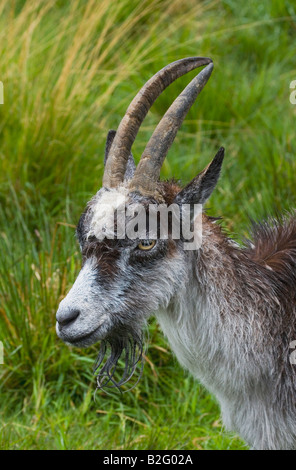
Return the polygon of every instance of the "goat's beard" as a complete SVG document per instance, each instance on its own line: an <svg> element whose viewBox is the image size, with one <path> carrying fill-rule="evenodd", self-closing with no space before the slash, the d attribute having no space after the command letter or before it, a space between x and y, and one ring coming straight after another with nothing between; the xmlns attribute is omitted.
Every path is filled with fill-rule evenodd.
<svg viewBox="0 0 296 470"><path fill-rule="evenodd" d="M99 354L94 367L94 372L97 376L97 389L105 389L117 387L121 392L120 387L127 383L134 375L139 364L139 376L136 381L129 390L135 387L141 378L143 369L143 333L132 329L126 330L122 327L116 331L113 331L112 334L101 341ZM118 369L123 365L118 363L121 357L124 363L122 373L119 375ZM117 379L118 375L122 377Z"/></svg>

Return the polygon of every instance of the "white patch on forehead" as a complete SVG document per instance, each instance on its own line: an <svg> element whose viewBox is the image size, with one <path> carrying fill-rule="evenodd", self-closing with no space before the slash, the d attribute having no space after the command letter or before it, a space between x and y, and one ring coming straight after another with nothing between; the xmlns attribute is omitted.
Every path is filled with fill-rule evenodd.
<svg viewBox="0 0 296 470"><path fill-rule="evenodd" d="M128 188L124 186L121 186L115 189L106 190L100 194L101 190L95 197L97 200L92 207L92 217L90 223L90 228L87 234L87 238L94 235L98 239L109 238L113 238L114 234L114 214L116 210L124 209L129 199L128 196Z"/></svg>

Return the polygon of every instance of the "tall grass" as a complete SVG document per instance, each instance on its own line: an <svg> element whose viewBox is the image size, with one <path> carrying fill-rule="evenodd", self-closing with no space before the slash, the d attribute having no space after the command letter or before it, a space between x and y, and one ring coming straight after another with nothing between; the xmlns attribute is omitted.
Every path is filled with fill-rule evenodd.
<svg viewBox="0 0 296 470"><path fill-rule="evenodd" d="M4 342L5 364L0 366L0 447L5 448L97 448L153 448L157 449L244 448L244 444L236 437L222 432L217 403L197 382L183 372L173 357L155 322L151 321L149 346L143 379L134 391L122 395L98 393L93 397L95 386L91 368L98 349L94 346L85 351L68 348L57 339L55 333L55 311L60 300L67 292L79 270L80 260L74 236L74 227L86 202L101 184L104 144L108 129L116 128L130 100L147 79L166 64L179 58L194 55L210 56L214 60L215 70L206 88L184 122L162 170L162 178L177 176L186 182L205 166L220 144L226 146L226 159L220 184L210 202L210 214L224 216L224 224L238 238L246 234L248 217L257 218L275 210L287 209L295 203L295 108L289 102L289 83L296 78L295 51L296 12L293 1L256 1L128 0L94 0L65 2L61 0L0 1L0 79L4 84L5 104L0 106L0 273L0 340ZM169 87L159 99L145 120L133 149L137 160L154 127L172 100L192 78L191 73Z"/></svg>

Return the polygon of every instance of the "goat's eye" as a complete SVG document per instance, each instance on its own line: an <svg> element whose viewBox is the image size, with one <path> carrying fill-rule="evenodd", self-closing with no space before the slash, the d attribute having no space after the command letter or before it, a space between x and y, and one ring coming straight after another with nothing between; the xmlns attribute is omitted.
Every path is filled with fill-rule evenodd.
<svg viewBox="0 0 296 470"><path fill-rule="evenodd" d="M140 242L137 247L141 250L145 250L146 251L150 250L155 246L156 242L155 240L150 240L146 239L141 241Z"/></svg>

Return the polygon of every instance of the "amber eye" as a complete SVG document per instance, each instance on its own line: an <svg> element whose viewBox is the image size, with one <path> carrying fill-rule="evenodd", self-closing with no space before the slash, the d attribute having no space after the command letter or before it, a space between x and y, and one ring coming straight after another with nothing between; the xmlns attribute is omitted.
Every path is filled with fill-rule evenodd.
<svg viewBox="0 0 296 470"><path fill-rule="evenodd" d="M142 240L138 245L137 247L141 250L145 250L146 251L150 250L155 246L156 242L155 240L151 240L145 239L147 240Z"/></svg>

